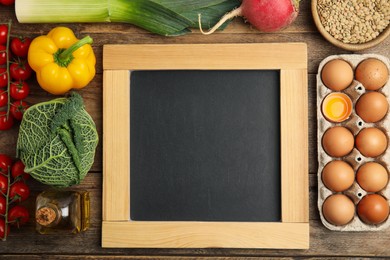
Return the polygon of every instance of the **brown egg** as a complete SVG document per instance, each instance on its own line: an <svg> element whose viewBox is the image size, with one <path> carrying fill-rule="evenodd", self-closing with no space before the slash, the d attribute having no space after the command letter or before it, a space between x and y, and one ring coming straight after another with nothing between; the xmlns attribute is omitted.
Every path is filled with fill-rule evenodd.
<svg viewBox="0 0 390 260"><path fill-rule="evenodd" d="M356 80L362 83L364 87L368 90L377 90L385 85L388 80L389 76L389 72L387 66L381 61L377 59L373 58L369 58L360 63L357 67L355 73Z"/></svg>
<svg viewBox="0 0 390 260"><path fill-rule="evenodd" d="M342 194L336 194L328 197L323 204L322 212L326 220L330 223L339 226L344 225L348 223L353 219L355 212L355 206L351 199L346 196Z"/></svg>
<svg viewBox="0 0 390 260"><path fill-rule="evenodd" d="M359 203L357 207L358 216L364 223L369 224L379 224L385 221L389 214L389 206L388 202L385 198L380 195L376 194L369 194L364 197Z"/></svg>
<svg viewBox="0 0 390 260"><path fill-rule="evenodd" d="M377 128L376 128L370 127L372 128L366 128L360 131L358 135L356 137L356 146L360 153L366 157L376 157L382 154L387 148L387 138L383 131L382 131Z"/></svg>
<svg viewBox="0 0 390 260"><path fill-rule="evenodd" d="M359 99L356 104L355 109L358 115L366 122L376 122L384 118L387 113L388 109L388 102L385 96L378 92L369 92L362 95Z"/></svg>
<svg viewBox="0 0 390 260"><path fill-rule="evenodd" d="M368 192L377 192L383 189L384 189L388 182L388 173L386 169L381 164L374 162L368 162L360 167L357 172L356 178L358 183L362 188Z"/></svg>
<svg viewBox="0 0 390 260"><path fill-rule="evenodd" d="M346 190L351 187L354 182L355 176L353 168L347 163L343 161L337 160L338 161L333 161L327 164L324 168L322 172L322 180L325 186L329 189L336 192L340 192Z"/></svg>
<svg viewBox="0 0 390 260"><path fill-rule="evenodd" d="M348 87L352 83L353 79L353 69L349 63L341 59L334 59L325 64L321 72L321 78L326 87L332 90L336 91L340 91Z"/></svg>
<svg viewBox="0 0 390 260"><path fill-rule="evenodd" d="M322 140L322 144L325 151L327 153L331 156L336 157L340 157L344 156L348 154L353 150L354 144L354 138L352 133L347 128L339 126L331 128L327 130L323 136Z"/></svg>

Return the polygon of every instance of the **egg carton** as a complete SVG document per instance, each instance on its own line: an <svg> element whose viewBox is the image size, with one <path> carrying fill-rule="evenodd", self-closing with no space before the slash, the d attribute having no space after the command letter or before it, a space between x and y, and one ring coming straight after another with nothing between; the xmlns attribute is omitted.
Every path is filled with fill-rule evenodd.
<svg viewBox="0 0 390 260"><path fill-rule="evenodd" d="M333 194L340 193L347 195L355 203L355 209L358 203L368 192L361 188L355 179L354 184L347 190L343 192L334 192L328 189L322 181L321 175L325 165L334 160L342 160L347 162L353 167L356 176L357 169L366 162L374 161L380 163L388 170L390 166L390 140L389 136L390 130L390 111L381 121L374 123L367 123L359 117L353 109L350 117L346 121L339 123L330 122L323 116L321 107L323 99L333 91L326 87L322 81L321 76L321 72L325 64L330 61L336 59L342 59L348 62L352 67L354 71L359 63L368 58L375 58L380 60L385 63L390 71L390 63L388 58L380 55L372 54L353 54L349 55L335 55L325 58L319 65L317 77L317 107L318 129L317 133L318 141L318 205L321 221L326 228L337 231L377 231L387 229L390 225L390 217L383 223L376 225L370 225L362 222L355 211L355 215L351 222L342 226L337 226L327 222L322 211L322 206L327 197ZM354 137L363 129L369 127L375 127L380 129L386 134L388 141L388 146L384 154L375 158L369 158L364 156L354 147L353 151L345 157L337 158L329 156L324 150L322 146L322 138L326 130L335 126L342 126L346 127L353 133ZM353 103L353 108L360 96L366 92L365 88L361 83L354 79L350 86L341 92L347 94L351 99ZM384 94L390 106L390 79L383 88L377 91ZM385 197L390 205L390 180L384 189L376 193Z"/></svg>

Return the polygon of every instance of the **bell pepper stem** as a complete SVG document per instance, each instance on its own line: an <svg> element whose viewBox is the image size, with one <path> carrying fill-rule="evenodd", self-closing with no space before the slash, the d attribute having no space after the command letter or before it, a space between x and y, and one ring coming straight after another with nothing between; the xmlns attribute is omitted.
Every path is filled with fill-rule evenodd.
<svg viewBox="0 0 390 260"><path fill-rule="evenodd" d="M68 48L66 50L59 54L58 58L62 61L66 61L65 62L70 59L72 59L72 53L81 47L86 44L91 44L93 43L93 39L89 36L85 36L85 37L75 43Z"/></svg>

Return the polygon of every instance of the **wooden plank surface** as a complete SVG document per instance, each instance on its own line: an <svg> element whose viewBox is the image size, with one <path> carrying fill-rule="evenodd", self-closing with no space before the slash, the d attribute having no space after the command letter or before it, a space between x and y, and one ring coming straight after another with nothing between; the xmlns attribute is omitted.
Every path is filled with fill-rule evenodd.
<svg viewBox="0 0 390 260"><path fill-rule="evenodd" d="M154 259L179 259L190 256L197 258L218 257L215 259L225 259L229 257L244 259L251 257L267 257L291 259L301 257L311 259L328 259L332 257L362 258L375 257L390 258L390 249L388 245L390 237L390 230L379 232L336 232L327 230L320 222L317 207L317 156L315 80L315 74L321 60L330 55L348 53L352 53L338 48L325 41L321 35L317 32L310 14L310 1L301 1L301 12L293 25L279 33L260 33L243 23L242 19L236 19L224 32L206 36L201 35L197 32L191 35L167 38L151 34L133 26L124 24L60 24L72 28L78 36L84 36L88 34L95 40L93 46L97 59L97 74L90 86L80 91L84 99L87 108L97 125L101 141L102 127L102 53L104 44L152 44L219 43L261 43L284 42L305 42L308 46L308 64L309 82L308 86L309 142L309 155L310 187L309 191L310 249L306 250L278 250L230 249L137 249L101 248L102 194L102 144L100 142L92 170L83 182L77 188L88 189L91 193L91 229L84 234L76 235L54 235L46 236L35 233L33 224L31 223L19 230L13 229L7 242L0 242L0 258L5 259L115 259L137 259L141 258ZM33 37L46 33L56 25L50 24L17 24L13 8L0 6L0 21L5 22L12 18L14 33ZM18 127L14 126L11 130L0 133L0 153L15 154ZM41 90L35 81L31 81L31 94L27 100L30 104L52 99L51 95ZM34 198L38 193L48 187L30 179L29 184L32 190L31 198L25 202L32 215L33 210ZM390 37L380 45L359 53L376 53L390 57Z"/></svg>

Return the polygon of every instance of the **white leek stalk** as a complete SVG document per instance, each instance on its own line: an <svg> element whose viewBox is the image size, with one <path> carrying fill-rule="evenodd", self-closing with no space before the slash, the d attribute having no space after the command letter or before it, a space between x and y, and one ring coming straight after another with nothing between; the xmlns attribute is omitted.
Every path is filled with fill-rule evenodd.
<svg viewBox="0 0 390 260"><path fill-rule="evenodd" d="M124 22L131 23L155 33L166 35L178 35L188 32L187 27L191 26L191 21L163 6L150 0L55 0L15 0L15 9L17 18L20 23L76 23L89 22Z"/></svg>
<svg viewBox="0 0 390 260"><path fill-rule="evenodd" d="M15 3L15 10L17 18L20 23L52 23L85 22L110 22L109 11L109 0L62 0L57 1L51 0L17 0Z"/></svg>

